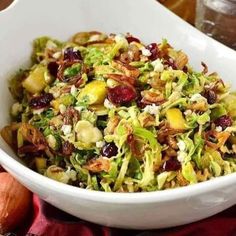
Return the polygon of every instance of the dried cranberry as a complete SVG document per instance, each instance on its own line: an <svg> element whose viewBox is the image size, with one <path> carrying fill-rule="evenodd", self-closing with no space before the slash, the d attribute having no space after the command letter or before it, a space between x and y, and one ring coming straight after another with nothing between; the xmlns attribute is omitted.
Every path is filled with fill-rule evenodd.
<svg viewBox="0 0 236 236"><path fill-rule="evenodd" d="M50 93L45 93L45 94L38 96L32 98L29 103L29 106L33 108L34 109L40 109L48 106L53 99L53 95Z"/></svg>
<svg viewBox="0 0 236 236"><path fill-rule="evenodd" d="M64 60L73 61L81 60L82 58L80 52L78 50L74 50L74 48L73 47L69 47L65 49L64 54Z"/></svg>
<svg viewBox="0 0 236 236"><path fill-rule="evenodd" d="M147 44L146 49L148 49L149 50L151 54L148 58L153 61L157 59L158 57L158 51L157 44L156 43L152 43L148 45Z"/></svg>
<svg viewBox="0 0 236 236"><path fill-rule="evenodd" d="M132 142L134 138L133 134L129 134L127 137L127 142L130 143Z"/></svg>
<svg viewBox="0 0 236 236"><path fill-rule="evenodd" d="M114 144L116 143L110 142L112 143L107 143L102 147L101 154L102 156L109 157L116 156L118 152L118 149L116 145Z"/></svg>
<svg viewBox="0 0 236 236"><path fill-rule="evenodd" d="M176 171L180 169L181 168L181 164L178 160L171 158L173 159L170 159L165 162L164 161L163 168L166 172L167 171Z"/></svg>
<svg viewBox="0 0 236 236"><path fill-rule="evenodd" d="M130 36L126 37L126 38L128 42L128 43L135 42L140 43L140 40L139 39L132 36Z"/></svg>
<svg viewBox="0 0 236 236"><path fill-rule="evenodd" d="M166 65L170 67L174 70L178 69L177 68L177 67L173 59L171 58L170 58L164 62L164 65Z"/></svg>
<svg viewBox="0 0 236 236"><path fill-rule="evenodd" d="M137 105L140 109L144 109L146 106L146 104L141 100L143 99L140 93L139 94L136 99L136 103Z"/></svg>
<svg viewBox="0 0 236 236"><path fill-rule="evenodd" d="M214 104L217 100L217 96L216 93L212 90L206 90L203 94L203 96L208 100L206 101L210 104Z"/></svg>
<svg viewBox="0 0 236 236"><path fill-rule="evenodd" d="M188 67L186 66L184 66L182 70L183 70L184 73L187 73L188 71Z"/></svg>
<svg viewBox="0 0 236 236"><path fill-rule="evenodd" d="M70 156L74 150L74 148L73 144L69 143L71 142L65 141L62 145L62 154L66 156Z"/></svg>
<svg viewBox="0 0 236 236"><path fill-rule="evenodd" d="M135 90L131 87L124 85L119 85L113 88L109 88L108 91L108 99L114 104L119 105L124 104L130 102L136 98L136 94Z"/></svg>
<svg viewBox="0 0 236 236"><path fill-rule="evenodd" d="M44 150L45 148L45 146L41 145L40 146L36 146L32 144L26 144L28 145L24 145L18 148L18 154L24 154L31 153L35 153L39 154L37 153L41 150Z"/></svg>
<svg viewBox="0 0 236 236"><path fill-rule="evenodd" d="M221 129L225 129L230 126L231 126L233 122L231 117L227 115L223 115L225 116L222 116L216 119L214 122L216 126L220 126L223 128Z"/></svg>
<svg viewBox="0 0 236 236"><path fill-rule="evenodd" d="M59 66L56 62L49 62L47 67L49 72L52 76L57 77L57 74Z"/></svg>

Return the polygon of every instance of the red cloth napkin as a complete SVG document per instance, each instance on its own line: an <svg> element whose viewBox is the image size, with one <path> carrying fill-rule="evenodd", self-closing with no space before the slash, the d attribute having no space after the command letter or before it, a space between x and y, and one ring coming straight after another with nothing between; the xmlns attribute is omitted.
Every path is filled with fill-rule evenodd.
<svg viewBox="0 0 236 236"><path fill-rule="evenodd" d="M166 229L156 230L147 230L143 231L118 229L101 226L81 220L66 213L41 200L35 195L33 197L33 212L30 218L28 226L17 233L17 236L200 236L236 236L236 205L233 207L225 211L207 219L194 223L183 226Z"/></svg>

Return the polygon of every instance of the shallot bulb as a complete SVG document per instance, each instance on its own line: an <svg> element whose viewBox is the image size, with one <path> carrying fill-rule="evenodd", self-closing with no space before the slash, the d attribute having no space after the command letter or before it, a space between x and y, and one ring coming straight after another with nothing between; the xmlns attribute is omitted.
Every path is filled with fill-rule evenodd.
<svg viewBox="0 0 236 236"><path fill-rule="evenodd" d="M4 172L0 173L0 206L0 234L3 234L12 230L19 225L27 214L31 205L31 203L32 195L30 191L23 186L17 181L9 174L7 172Z"/></svg>

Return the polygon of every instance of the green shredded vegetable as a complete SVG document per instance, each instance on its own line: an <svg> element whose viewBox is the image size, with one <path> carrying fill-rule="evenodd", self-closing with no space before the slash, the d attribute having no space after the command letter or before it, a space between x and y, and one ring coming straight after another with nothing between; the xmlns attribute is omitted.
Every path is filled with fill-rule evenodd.
<svg viewBox="0 0 236 236"><path fill-rule="evenodd" d="M12 122L1 130L2 136L22 160L31 168L43 175L60 182L87 189L109 192L130 192L159 191L193 184L236 172L236 93L231 93L228 85L224 83L217 73L196 72L188 63L189 59L185 53L172 47L166 39L148 46L130 35L114 34L108 35L96 31L76 33L70 40L63 42L44 36L33 40L32 64L28 69L18 71L9 81L9 89L15 101L10 110Z"/></svg>

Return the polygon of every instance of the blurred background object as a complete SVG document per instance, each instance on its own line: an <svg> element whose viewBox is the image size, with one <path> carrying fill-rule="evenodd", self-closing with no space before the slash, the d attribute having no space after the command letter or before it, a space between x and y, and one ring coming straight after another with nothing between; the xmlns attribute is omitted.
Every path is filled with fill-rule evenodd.
<svg viewBox="0 0 236 236"><path fill-rule="evenodd" d="M14 1L12 0L0 0L0 11L4 9L8 6Z"/></svg>
<svg viewBox="0 0 236 236"><path fill-rule="evenodd" d="M191 24L196 26L200 30L210 36L230 47L236 50L236 0L157 0L176 14ZM10 5L14 0L0 0L0 11Z"/></svg>
<svg viewBox="0 0 236 236"><path fill-rule="evenodd" d="M157 0L172 11L179 16L191 24L196 26L200 30L209 36L236 50L236 0Z"/></svg>
<svg viewBox="0 0 236 236"><path fill-rule="evenodd" d="M196 22L196 27L203 32L230 47L236 50L236 0L197 0Z"/></svg>
<svg viewBox="0 0 236 236"><path fill-rule="evenodd" d="M176 14L185 20L192 24L194 24L195 18L196 0L159 0L160 3L167 7Z"/></svg>

